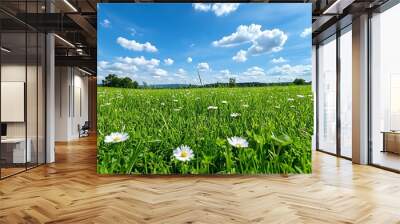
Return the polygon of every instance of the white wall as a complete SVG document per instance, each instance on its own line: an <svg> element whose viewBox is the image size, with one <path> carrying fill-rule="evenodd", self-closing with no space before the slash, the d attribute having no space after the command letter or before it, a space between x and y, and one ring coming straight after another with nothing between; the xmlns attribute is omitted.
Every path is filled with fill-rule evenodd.
<svg viewBox="0 0 400 224"><path fill-rule="evenodd" d="M67 141L79 138L78 125L83 125L88 119L88 78L81 72L78 69L70 67L56 67L56 76L55 107L55 129L56 127L55 138L56 141Z"/></svg>

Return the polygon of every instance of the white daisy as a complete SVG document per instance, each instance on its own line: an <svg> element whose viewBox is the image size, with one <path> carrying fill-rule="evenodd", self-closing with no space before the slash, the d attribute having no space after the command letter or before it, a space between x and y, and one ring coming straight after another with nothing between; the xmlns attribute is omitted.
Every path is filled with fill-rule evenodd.
<svg viewBox="0 0 400 224"><path fill-rule="evenodd" d="M208 108L206 109L211 110L216 110L219 108L216 106L208 106Z"/></svg>
<svg viewBox="0 0 400 224"><path fill-rule="evenodd" d="M247 104L243 104L242 107L248 108L250 106Z"/></svg>
<svg viewBox="0 0 400 224"><path fill-rule="evenodd" d="M165 102L164 104L162 101L161 106L165 106Z"/></svg>
<svg viewBox="0 0 400 224"><path fill-rule="evenodd" d="M297 97L302 98L304 98L304 95L297 95Z"/></svg>
<svg viewBox="0 0 400 224"><path fill-rule="evenodd" d="M225 101L221 101L222 104L228 104L228 102L224 100Z"/></svg>
<svg viewBox="0 0 400 224"><path fill-rule="evenodd" d="M193 160L194 154L192 150L191 150L189 146L185 145L180 145L182 146L177 147L173 152L174 157L178 160L181 161L190 161L192 158Z"/></svg>
<svg viewBox="0 0 400 224"><path fill-rule="evenodd" d="M248 143L247 140L241 137L233 136L235 137L227 138L227 139L230 145L231 145L236 148L246 148L248 147Z"/></svg>
<svg viewBox="0 0 400 224"><path fill-rule="evenodd" d="M294 101L294 99L292 98L288 98L288 101Z"/></svg>
<svg viewBox="0 0 400 224"><path fill-rule="evenodd" d="M233 118L239 117L241 114L239 113L232 113L229 115Z"/></svg>
<svg viewBox="0 0 400 224"><path fill-rule="evenodd" d="M105 137L104 142L107 143L117 143L121 142L126 141L129 137L127 133L114 132L109 135Z"/></svg>

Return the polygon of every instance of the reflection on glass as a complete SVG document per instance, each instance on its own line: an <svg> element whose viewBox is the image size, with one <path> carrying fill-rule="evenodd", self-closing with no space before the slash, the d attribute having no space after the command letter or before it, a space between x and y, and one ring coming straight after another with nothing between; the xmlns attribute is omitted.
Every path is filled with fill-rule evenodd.
<svg viewBox="0 0 400 224"><path fill-rule="evenodd" d="M319 149L325 151L332 153L336 153L336 44L335 35L328 40L324 43L319 46L318 51L318 86L319 90L318 99L318 120L319 130L318 137L319 135L318 143Z"/></svg>
<svg viewBox="0 0 400 224"><path fill-rule="evenodd" d="M372 126L372 163L393 169L400 170L400 107L399 103L400 89L400 66L398 54L400 51L399 38L400 40L400 33L393 27L397 27L400 20L400 5L397 5L380 14L376 14L372 19L372 49L373 53L372 56L371 105L372 110L371 114Z"/></svg>
<svg viewBox="0 0 400 224"><path fill-rule="evenodd" d="M45 162L45 59L46 55L45 50L45 35L30 28L20 21L16 20L0 11L0 18L8 23L0 23L0 34L1 56L0 60L1 72L1 105L0 109L1 113L1 122L2 138L0 146L0 179L36 166ZM0 7L5 7L11 12L20 16L24 13L44 13L46 8L45 6L46 0L36 0L34 1L0 1Z"/></svg>
<svg viewBox="0 0 400 224"><path fill-rule="evenodd" d="M30 162L31 157L31 153L29 145L26 140L25 100L26 82L26 37L25 33L2 33L1 38L2 48L6 47L9 51L2 51L1 64L1 121L3 128L1 143L1 163L2 169L1 171L2 177L8 176L26 170L26 162Z"/></svg>
<svg viewBox="0 0 400 224"><path fill-rule="evenodd" d="M37 165L37 149L38 151L37 142L37 94L38 88L37 90L38 69L37 65L38 61L38 52L37 48L38 42L38 37L36 32L27 32L27 51L28 55L27 68L27 105L26 109L27 113L27 140L28 148L31 152L30 155L30 159L27 164L28 169Z"/></svg>
<svg viewBox="0 0 400 224"><path fill-rule="evenodd" d="M341 68L340 77L340 109L341 131L341 155L350 158L352 157L352 37L351 26L342 31L340 39L340 70Z"/></svg>

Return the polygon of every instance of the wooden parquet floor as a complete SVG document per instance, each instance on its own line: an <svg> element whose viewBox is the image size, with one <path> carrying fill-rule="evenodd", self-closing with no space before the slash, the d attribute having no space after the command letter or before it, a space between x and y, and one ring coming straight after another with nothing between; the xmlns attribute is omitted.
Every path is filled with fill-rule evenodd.
<svg viewBox="0 0 400 224"><path fill-rule="evenodd" d="M173 224L184 223L314 223L368 223L375 224L400 223L400 175L368 166L352 165L350 161L336 158L316 151L313 155L313 175L273 176L200 177L145 177L123 176L100 176L96 174L96 144L94 136L83 140L64 144L57 144L56 163L40 167L7 179L0 181L0 223L119 223L169 223Z"/></svg>

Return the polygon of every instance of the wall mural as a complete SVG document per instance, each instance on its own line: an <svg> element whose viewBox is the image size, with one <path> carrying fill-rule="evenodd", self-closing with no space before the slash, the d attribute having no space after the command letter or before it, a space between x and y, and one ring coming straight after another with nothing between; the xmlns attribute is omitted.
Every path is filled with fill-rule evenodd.
<svg viewBox="0 0 400 224"><path fill-rule="evenodd" d="M205 3L159 4L149 3L145 4L98 4L98 11L98 160L97 172L101 174L273 174L311 173L311 138L313 131L313 97L311 85L311 4L221 3Z"/></svg>

